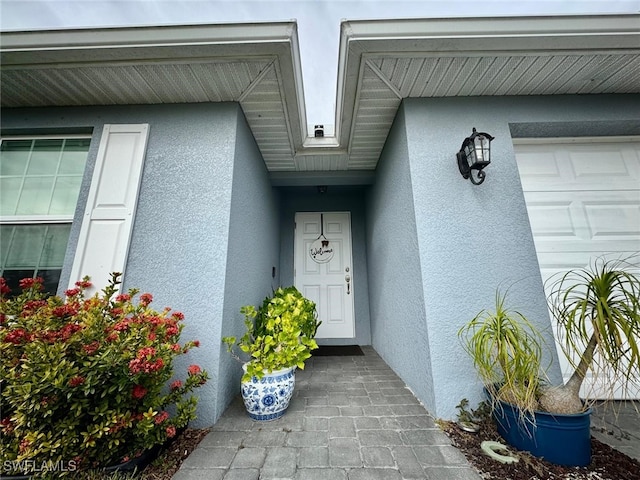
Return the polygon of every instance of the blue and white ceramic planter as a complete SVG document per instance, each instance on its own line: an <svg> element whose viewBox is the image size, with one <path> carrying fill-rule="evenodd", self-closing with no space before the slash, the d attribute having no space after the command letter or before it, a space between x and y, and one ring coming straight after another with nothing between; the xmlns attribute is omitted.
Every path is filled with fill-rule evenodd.
<svg viewBox="0 0 640 480"><path fill-rule="evenodd" d="M287 408L293 393L295 382L295 366L290 368L278 370L271 372L266 372L260 380L253 376L251 380L241 382L241 392L245 406L250 417L255 420L262 421L267 421L276 419L282 416ZM245 372L246 372L246 365L242 365Z"/></svg>

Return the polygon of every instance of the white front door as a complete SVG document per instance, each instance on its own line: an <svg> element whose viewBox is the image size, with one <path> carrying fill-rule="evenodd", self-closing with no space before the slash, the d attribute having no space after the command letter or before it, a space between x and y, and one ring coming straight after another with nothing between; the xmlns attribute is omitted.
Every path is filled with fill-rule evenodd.
<svg viewBox="0 0 640 480"><path fill-rule="evenodd" d="M318 330L316 338L355 338L353 290L354 280L352 260L350 212L321 212L303 213L297 212L295 218L294 267L294 284L305 296L315 302L317 306L318 317L322 322Z"/></svg>
<svg viewBox="0 0 640 480"><path fill-rule="evenodd" d="M628 258L640 251L640 138L615 138L525 139L513 141L543 281L574 268L586 267L597 258ZM608 384L605 379L591 378L589 372L580 395L594 398L612 396L617 397L640 398L640 391L623 391L617 386ZM558 348L562 370L566 381L574 370Z"/></svg>

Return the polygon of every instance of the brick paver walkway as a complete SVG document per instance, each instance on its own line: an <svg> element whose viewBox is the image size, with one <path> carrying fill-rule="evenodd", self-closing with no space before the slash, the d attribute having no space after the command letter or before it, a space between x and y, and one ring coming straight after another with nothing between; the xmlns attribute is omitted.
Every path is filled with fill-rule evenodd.
<svg viewBox="0 0 640 480"><path fill-rule="evenodd" d="M287 413L280 419L270 422L255 422L247 417L241 398L236 399L193 453L186 460L173 479L246 480L286 479L299 480L399 480L403 479L480 480L479 476L470 466L461 452L451 446L448 438L435 424L433 419L397 376L371 347L363 347L364 356L314 357L309 360L304 371L297 370L295 392Z"/></svg>

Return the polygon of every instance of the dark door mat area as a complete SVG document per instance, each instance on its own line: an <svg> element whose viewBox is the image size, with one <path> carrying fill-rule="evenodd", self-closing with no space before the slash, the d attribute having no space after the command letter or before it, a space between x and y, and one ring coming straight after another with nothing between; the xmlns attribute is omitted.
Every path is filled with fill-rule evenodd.
<svg viewBox="0 0 640 480"><path fill-rule="evenodd" d="M349 345L347 346L321 346L317 349L312 351L312 356L363 356L364 354L360 347L357 345Z"/></svg>

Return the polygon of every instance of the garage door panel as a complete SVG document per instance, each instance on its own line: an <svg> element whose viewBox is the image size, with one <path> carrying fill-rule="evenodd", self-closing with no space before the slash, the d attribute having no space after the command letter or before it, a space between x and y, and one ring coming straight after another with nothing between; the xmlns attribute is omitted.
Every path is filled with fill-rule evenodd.
<svg viewBox="0 0 640 480"><path fill-rule="evenodd" d="M612 242L611 245L598 245L592 249L615 250L623 246L616 244L620 241L629 241L633 244L628 248L640 249L640 191L625 191L603 192L576 191L568 192L524 192L535 243L550 241L557 241Z"/></svg>
<svg viewBox="0 0 640 480"><path fill-rule="evenodd" d="M609 183L615 182L626 177L632 177L632 172L631 165L626 162L621 152L610 148L599 146L584 146L580 147L576 147L568 153L573 176L575 180L574 184L583 184L586 182Z"/></svg>
<svg viewBox="0 0 640 480"><path fill-rule="evenodd" d="M532 140L528 143L515 142L515 150L542 278L548 290L554 279L571 269L589 267L597 259L611 260L636 258L640 249L640 141L627 138L623 141L596 141L592 139L544 139ZM581 390L582 396L601 397L613 393L616 398L638 398L640 391L624 392L616 385L606 384L606 377L588 377ZM572 370L559 349L562 370L566 381Z"/></svg>
<svg viewBox="0 0 640 480"><path fill-rule="evenodd" d="M611 245L612 241L608 240L604 241L594 241L590 244L586 244L582 241L575 241L567 240L559 242L551 239L541 240L536 242L536 248L538 256L542 253L590 253L594 258L599 257L607 253L614 254L628 252L636 252L640 251L638 247L638 241L634 240L618 240L615 251L611 250Z"/></svg>
<svg viewBox="0 0 640 480"><path fill-rule="evenodd" d="M640 143L636 141L616 142L596 142L581 144L575 142L556 143L549 139L550 144L543 144L538 141L531 144L516 144L518 166L522 181L528 191L561 191L582 190L607 191L613 189L637 189L640 182Z"/></svg>
<svg viewBox="0 0 640 480"><path fill-rule="evenodd" d="M569 254L565 253L551 252L543 252L538 255L542 280L547 291L548 291L554 281L558 280L560 276L569 270L577 267L586 268L592 264L594 258L592 252L573 252ZM602 255L603 260L614 260L622 258L631 258L635 252L617 252L616 254Z"/></svg>
<svg viewBox="0 0 640 480"><path fill-rule="evenodd" d="M579 268L588 267L595 257L594 253L600 253L586 250L582 252L555 252L551 251L547 252L539 252L538 257L539 266L544 280L550 276L561 271L565 272L573 268ZM605 260L610 260L630 258L638 251L620 251L613 253L597 255L597 258L602 258Z"/></svg>
<svg viewBox="0 0 640 480"><path fill-rule="evenodd" d="M595 203L583 202L585 216L590 230L591 239L596 240L610 238L627 238L639 240L638 247L640 247L640 201L636 202L631 201L626 203L618 202L613 202L609 203L603 202Z"/></svg>
<svg viewBox="0 0 640 480"><path fill-rule="evenodd" d="M562 177L559 167L557 158L554 151L543 152L535 151L527 151L526 147L518 150L518 166L521 178L529 184L536 182L543 182L547 183L551 181L561 181Z"/></svg>
<svg viewBox="0 0 640 480"><path fill-rule="evenodd" d="M577 239L580 232L585 230L584 226L577 224L583 216L579 212L572 212L577 208L574 202L569 200L545 201L538 201L532 200L532 196L527 196L527 203L529 218L534 235L534 240L543 239L546 237L563 237L566 239Z"/></svg>

